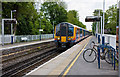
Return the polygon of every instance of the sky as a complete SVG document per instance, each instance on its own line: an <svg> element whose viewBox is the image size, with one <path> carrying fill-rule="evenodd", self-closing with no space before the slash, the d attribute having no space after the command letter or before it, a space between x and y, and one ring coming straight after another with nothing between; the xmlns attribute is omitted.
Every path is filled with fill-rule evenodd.
<svg viewBox="0 0 120 77"><path fill-rule="evenodd" d="M79 14L79 18L82 23L86 25L87 30L92 30L91 26L92 24L92 22L85 22L85 17L88 16L93 16L93 13L95 9L103 9L103 0L62 0L65 1L67 5L67 9L68 11L71 10L77 10ZM106 11L109 7L110 6L116 4L117 4L117 0L105 0L105 9Z"/></svg>

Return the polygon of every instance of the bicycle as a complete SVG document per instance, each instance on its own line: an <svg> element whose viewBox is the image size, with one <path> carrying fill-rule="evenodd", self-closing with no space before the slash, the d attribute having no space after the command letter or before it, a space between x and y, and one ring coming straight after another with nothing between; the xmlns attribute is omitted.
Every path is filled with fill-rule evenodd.
<svg viewBox="0 0 120 77"><path fill-rule="evenodd" d="M98 52L97 49L96 49L98 46L102 46L103 45L95 44L95 42L93 40L90 45L93 45L93 47L91 46L92 48L89 48L87 49L83 52L83 58L86 62L91 63L94 62L96 59L97 58L97 54ZM113 57L113 53L111 48L110 49L108 43L106 43L105 47L104 47L104 52L100 52L100 57L102 60L105 60L107 63L111 64L113 62L112 57ZM108 47L108 48L107 48Z"/></svg>

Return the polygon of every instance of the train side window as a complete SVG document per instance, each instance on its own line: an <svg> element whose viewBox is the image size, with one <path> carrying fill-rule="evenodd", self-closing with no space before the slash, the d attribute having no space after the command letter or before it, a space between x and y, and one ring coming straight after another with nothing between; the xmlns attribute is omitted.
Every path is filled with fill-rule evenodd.
<svg viewBox="0 0 120 77"><path fill-rule="evenodd" d="M80 35L82 38L82 29L80 29Z"/></svg>
<svg viewBox="0 0 120 77"><path fill-rule="evenodd" d="M69 27L68 32L68 36L73 36L74 27Z"/></svg>

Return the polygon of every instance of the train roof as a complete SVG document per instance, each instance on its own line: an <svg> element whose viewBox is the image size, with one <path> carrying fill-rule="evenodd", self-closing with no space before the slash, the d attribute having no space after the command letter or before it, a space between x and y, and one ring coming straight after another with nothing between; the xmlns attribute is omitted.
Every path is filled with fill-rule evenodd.
<svg viewBox="0 0 120 77"><path fill-rule="evenodd" d="M74 27L76 27L82 29L86 31L89 31L85 29L80 27L67 22L60 22L62 23L66 23L72 25Z"/></svg>

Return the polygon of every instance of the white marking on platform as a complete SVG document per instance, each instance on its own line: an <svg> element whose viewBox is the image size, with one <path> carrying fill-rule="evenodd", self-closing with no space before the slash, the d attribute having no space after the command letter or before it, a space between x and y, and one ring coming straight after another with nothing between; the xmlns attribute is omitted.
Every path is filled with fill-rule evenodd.
<svg viewBox="0 0 120 77"><path fill-rule="evenodd" d="M46 42L53 41L54 39L50 40L41 41L32 43L30 43L21 45L9 47L1 48L0 50L3 50L15 48L24 46L36 44Z"/></svg>

